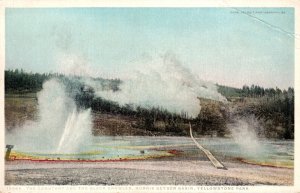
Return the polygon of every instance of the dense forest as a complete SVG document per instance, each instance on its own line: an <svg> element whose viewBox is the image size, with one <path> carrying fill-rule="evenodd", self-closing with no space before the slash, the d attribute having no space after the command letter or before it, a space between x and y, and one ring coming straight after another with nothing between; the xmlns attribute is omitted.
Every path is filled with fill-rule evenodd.
<svg viewBox="0 0 300 193"><path fill-rule="evenodd" d="M42 74L38 73L26 72L22 69L20 70L17 69L13 70L5 70L5 93L28 93L37 92L41 90L44 82L52 78L56 78L64 82L67 87L69 91L80 88L84 86L81 81L80 81L82 77L76 76L67 76L62 74L56 73L44 73ZM118 89L118 85L122 82L118 79L111 79L95 78L91 78L97 81L104 88L106 87L115 91Z"/></svg>
<svg viewBox="0 0 300 193"><path fill-rule="evenodd" d="M223 103L206 99L199 99L201 103L201 110L198 116L192 119L184 112L177 114L171 113L160 107L145 108L129 104L122 106L115 102L96 96L93 89L84 84L82 77L74 76L69 76L55 73L51 74L47 73L42 74L36 73L29 73L17 69L15 70L5 70L5 90L6 94L14 94L35 93L41 90L44 82L49 79L56 78L63 82L70 96L74 98L79 108L91 108L94 113L103 113L116 116L120 115L132 118L131 127L151 132L157 135L188 135L188 123L191 122L197 134L202 135L210 135L225 136L230 133L227 127L227 123L231 122L230 109L235 108L234 114L240 117L245 117L253 114L265 129L262 135L264 137L294 139L294 89L289 87L286 91L278 88L264 88L258 85L244 86L241 88L235 88L218 85L218 91L228 99L228 105ZM92 78L104 89L109 89L117 92L122 81L118 79L114 79Z"/></svg>
<svg viewBox="0 0 300 193"><path fill-rule="evenodd" d="M275 97L280 95L290 93L288 94L294 93L294 89L290 87L286 90L282 90L276 87L275 89L273 88L265 88L258 85L250 85L252 86L245 85L240 89L241 88L236 88L220 85L218 85L218 91L224 96L228 98L241 97L249 97L258 98L267 96L268 97Z"/></svg>
<svg viewBox="0 0 300 193"><path fill-rule="evenodd" d="M239 107L236 112L239 116L246 116L250 114L254 115L258 119L260 123L265 129L264 136L276 138L284 138L289 139L294 138L294 88L289 87L287 90L282 90L278 88L264 88L257 85L252 85L250 86L244 85L241 89L218 85L218 91L228 99L228 101L235 101L235 103L239 105Z"/></svg>

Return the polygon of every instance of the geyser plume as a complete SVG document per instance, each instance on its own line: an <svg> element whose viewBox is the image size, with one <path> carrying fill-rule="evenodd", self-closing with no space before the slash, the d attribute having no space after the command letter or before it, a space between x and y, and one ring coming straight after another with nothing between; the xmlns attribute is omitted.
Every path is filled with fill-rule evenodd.
<svg viewBox="0 0 300 193"><path fill-rule="evenodd" d="M228 125L228 127L235 142L240 148L244 153L246 156L250 157L254 157L259 156L263 153L264 149L264 148L260 142L258 136L257 132L262 129L258 122L254 116L249 116L247 117L236 117L233 121L235 122L233 123Z"/></svg>
<svg viewBox="0 0 300 193"><path fill-rule="evenodd" d="M95 89L95 94L103 98L117 102L121 105L130 104L134 107L139 106L146 108L158 107L163 108L171 112L179 114L183 112L188 113L188 116L195 117L200 113L200 102L198 97L202 97L224 102L227 100L219 93L218 93L216 85L201 80L186 68L182 66L180 61L179 61L171 54L165 54L165 55L156 59L151 59L140 64L131 70L126 79L122 79L121 85L119 86L120 90L115 92L115 91L102 89L96 86L96 84L86 80L86 84L87 84Z"/></svg>
<svg viewBox="0 0 300 193"><path fill-rule="evenodd" d="M65 87L62 83L55 79L51 79L43 84L43 89L38 94L38 100L39 120L35 122L26 122L22 128L15 128L11 133L7 133L6 140L7 143L16 145L16 149L38 152L40 151L53 152L57 152L58 149L60 153L66 153L78 151L79 146L83 144L91 135L91 123L90 110L78 111L75 103L73 99L69 97L65 90Z"/></svg>
<svg viewBox="0 0 300 193"><path fill-rule="evenodd" d="M83 143L87 143L90 141L89 138L91 135L89 131L91 131L91 122L90 109L87 110L82 112L78 112L74 109L72 113L69 116L67 120L57 148L57 152L73 152L77 150L73 148L75 147L73 146L83 145Z"/></svg>

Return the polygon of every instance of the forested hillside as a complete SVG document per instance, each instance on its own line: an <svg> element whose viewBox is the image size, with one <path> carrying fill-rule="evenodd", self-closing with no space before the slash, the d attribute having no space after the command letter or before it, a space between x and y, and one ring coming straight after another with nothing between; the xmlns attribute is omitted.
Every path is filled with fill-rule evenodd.
<svg viewBox="0 0 300 193"><path fill-rule="evenodd" d="M264 88L257 85L245 86L242 88L235 88L218 85L219 92L226 97L229 103L225 104L216 101L205 99L199 99L201 103L201 112L199 107L199 115L195 118L191 118L184 112L177 114L171 113L160 107L145 108L128 104L122 106L115 102L96 96L93 88L89 87L82 82L82 77L74 76L67 76L60 74L50 74L28 73L21 70L7 70L5 73L5 95L11 95L16 94L23 95L25 94L36 93L42 89L43 82L51 78L56 78L63 82L70 96L74 98L79 108L91 108L94 114L94 126L93 131L95 135L100 134L119 135L126 134L149 135L188 135L188 123L191 122L196 133L200 135L210 135L225 136L231 133L227 126L230 121L230 109L235 109L234 114L240 117L245 117L254 115L259 122L265 129L262 136L265 137L290 139L294 137L294 89L289 87L286 91L278 88ZM118 79L111 79L93 78L102 88L111 90L117 92L122 81ZM11 116L10 111L21 111L15 103L10 104L10 100L6 100L6 120ZM13 127L13 120L8 119L7 126ZM35 108L31 107L29 112L33 114ZM114 128L120 128L118 131ZM110 117L109 119L103 117Z"/></svg>
<svg viewBox="0 0 300 193"><path fill-rule="evenodd" d="M250 87L246 85L241 88L242 89L229 87L219 85L219 92L223 95L227 97L228 101L232 101L237 105L237 109L236 113L243 117L252 114L256 116L260 123L265 129L264 135L268 137L277 138L294 138L294 89L290 87L286 90L282 90L278 88L264 88L257 85L251 85Z"/></svg>

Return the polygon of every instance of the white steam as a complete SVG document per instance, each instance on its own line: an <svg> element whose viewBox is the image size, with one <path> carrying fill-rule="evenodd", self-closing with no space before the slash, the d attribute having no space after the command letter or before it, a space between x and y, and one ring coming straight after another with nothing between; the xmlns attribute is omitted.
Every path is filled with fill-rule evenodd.
<svg viewBox="0 0 300 193"><path fill-rule="evenodd" d="M83 144L91 134L91 123L90 110L79 112L76 111L76 105L73 99L69 97L66 93L64 85L58 81L53 79L44 83L42 91L38 93L39 120L36 122L26 122L22 128L15 128L11 133L7 133L6 139L8 144L14 144L18 150L20 147L22 150L38 152L43 151L52 152L56 152L58 148L59 152L74 152L78 150L79 146ZM58 147L59 143L61 147ZM65 130L70 130L66 132Z"/></svg>
<svg viewBox="0 0 300 193"><path fill-rule="evenodd" d="M80 145L81 145L89 143L91 134L91 122L90 109L87 110L79 113L74 109L72 113L69 116L67 120L57 148L57 152L76 152L79 144Z"/></svg>
<svg viewBox="0 0 300 193"><path fill-rule="evenodd" d="M153 59L146 61L133 69L128 70L127 79L123 80L123 82L120 86L120 91L115 92L111 90L106 90L96 86L96 84L91 81L86 81L87 84L95 89L97 95L103 98L117 102L121 105L130 104L134 106L139 106L147 108L156 107L163 108L174 113L179 113L183 112L188 113L189 116L196 117L200 111L200 102L198 97L207 98L224 102L227 100L221 94L217 92L217 88L214 84L207 82L201 80L186 68L171 54L167 54L157 59Z"/></svg>
<svg viewBox="0 0 300 193"><path fill-rule="evenodd" d="M77 55L71 54L61 54L58 58L57 66L58 72L59 72L65 75L74 75L84 77L96 77L100 75L101 77L101 75L97 70L93 69L86 59Z"/></svg>
<svg viewBox="0 0 300 193"><path fill-rule="evenodd" d="M262 128L254 116L248 116L250 117L238 118L235 119L233 124L229 124L228 127L235 142L247 156L255 156L260 155L263 151L262 145L259 140L257 132L262 129Z"/></svg>

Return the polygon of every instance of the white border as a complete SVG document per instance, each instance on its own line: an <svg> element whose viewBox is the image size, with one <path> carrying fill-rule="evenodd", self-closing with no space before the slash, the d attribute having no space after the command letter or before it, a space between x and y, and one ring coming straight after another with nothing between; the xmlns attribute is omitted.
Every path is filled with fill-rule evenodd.
<svg viewBox="0 0 300 193"><path fill-rule="evenodd" d="M209 0L161 0L161 2L157 0L133 0L135 1L121 0L114 1L104 0L100 1L96 0L48 0L0 0L0 81L0 95L0 126L1 130L0 135L1 142L0 155L3 155L0 159L0 193L45 192L71 192L75 193L80 192L111 192L115 193L132 192L140 193L147 192L175 192L173 193L192 192L275 192L281 193L286 192L300 192L300 161L299 157L300 143L300 131L298 131L300 123L300 112L299 108L300 103L299 99L300 79L299 75L300 69L299 65L300 47L300 35L299 31L300 27L299 21L300 15L300 1L296 0L285 0L281 1L277 0L252 0L250 3L242 0L217 0L213 1ZM295 32L296 36L295 41L295 151L294 186L129 186L44 186L4 186L4 140L4 77L5 55L5 8L20 8L24 7L28 8L65 7L294 7L295 11ZM216 190L213 188L223 188L223 190Z"/></svg>

